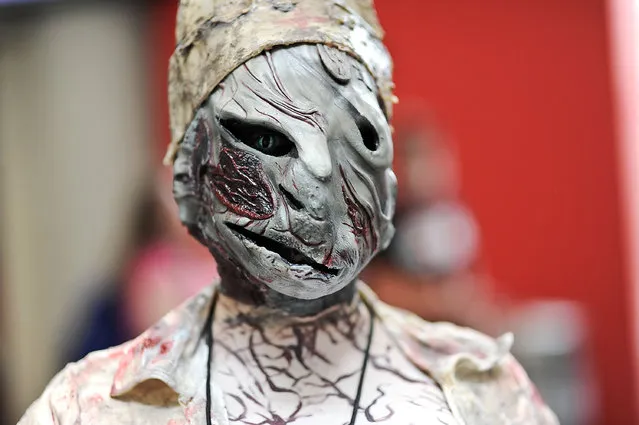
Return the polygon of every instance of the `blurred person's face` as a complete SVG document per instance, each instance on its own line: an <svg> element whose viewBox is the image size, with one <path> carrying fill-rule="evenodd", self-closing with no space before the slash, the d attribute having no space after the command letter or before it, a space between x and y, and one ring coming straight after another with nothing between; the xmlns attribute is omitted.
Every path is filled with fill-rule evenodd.
<svg viewBox="0 0 639 425"><path fill-rule="evenodd" d="M411 134L402 141L401 153L405 156L404 160L405 166L402 190L405 201L409 204L418 204L446 199L454 198L458 190L458 172L454 155L451 148L443 137L434 130L424 128Z"/></svg>
<svg viewBox="0 0 639 425"><path fill-rule="evenodd" d="M184 139L174 165L174 192L180 207L181 218L191 231L216 257L217 262L229 265L246 281L298 299L315 299L337 292L355 279L374 254L387 246L393 233L391 221L394 209L396 181L391 169L392 143L388 123L378 103L375 83L363 65L346 54L324 46L301 45L277 50L252 59L229 75L199 110ZM220 270L224 282L224 266Z"/></svg>

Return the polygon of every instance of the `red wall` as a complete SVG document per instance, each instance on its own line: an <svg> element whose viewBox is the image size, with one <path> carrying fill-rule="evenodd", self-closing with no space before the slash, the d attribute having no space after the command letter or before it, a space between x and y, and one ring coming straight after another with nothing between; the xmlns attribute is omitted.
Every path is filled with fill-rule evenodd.
<svg viewBox="0 0 639 425"><path fill-rule="evenodd" d="M602 425L623 425L635 423L630 347L627 277L624 275L612 101L605 2L595 0L445 1L405 0L399 1L377 0L379 16L387 32L387 43L395 60L397 93L400 98L421 97L429 102L443 126L455 138L462 165L464 196L475 212L483 232L484 248L490 270L499 281L499 290L519 298L556 297L580 300L587 310L595 352L596 377L601 385Z"/></svg>
<svg viewBox="0 0 639 425"><path fill-rule="evenodd" d="M386 40L395 60L397 93L400 98L422 98L428 101L441 125L454 137L461 159L464 197L474 211L482 228L485 253L489 268L499 282L498 290L520 299L543 297L567 298L582 302L587 311L594 348L595 372L600 388L602 414L598 424L627 425L638 422L633 409L634 393L630 355L627 277L624 273L611 87L607 25L604 0L377 0L378 13L388 35ZM155 9L151 43L156 50L151 62L157 77L152 81L156 108L156 135L163 146L168 140L168 121L166 117L166 63L172 49L175 1L164 1Z"/></svg>
<svg viewBox="0 0 639 425"><path fill-rule="evenodd" d="M149 87L152 109L151 113L152 119L152 126L150 130L153 137L152 150L156 155L156 162L159 163L163 158L170 141L167 85L168 81L168 63L175 46L175 25L178 0L162 0L151 3L156 7L151 9L151 15L149 21L149 35L147 43L150 47L149 51L150 75Z"/></svg>

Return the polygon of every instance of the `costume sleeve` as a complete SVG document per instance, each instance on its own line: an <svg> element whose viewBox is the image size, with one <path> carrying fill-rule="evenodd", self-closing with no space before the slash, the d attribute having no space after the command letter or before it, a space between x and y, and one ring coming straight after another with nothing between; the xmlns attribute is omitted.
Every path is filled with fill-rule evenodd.
<svg viewBox="0 0 639 425"><path fill-rule="evenodd" d="M453 412L461 423L468 425L558 425L559 423L555 415L542 400L534 385L527 376L523 368L512 355L508 353L499 360L498 364L485 368L480 363L466 359L456 362L453 372L442 378L443 388Z"/></svg>
<svg viewBox="0 0 639 425"><path fill-rule="evenodd" d="M543 400L538 391L519 362L510 354L505 358L503 366L509 377L508 381L514 383L513 393L518 394L519 404L528 405L528 414L532 416L527 423L539 425L559 425L559 421L554 413L546 404Z"/></svg>
<svg viewBox="0 0 639 425"><path fill-rule="evenodd" d="M79 424L76 419L79 417L78 413L77 392L73 385L72 376L69 365L64 370L57 374L42 394L28 409L17 425L64 425Z"/></svg>
<svg viewBox="0 0 639 425"><path fill-rule="evenodd" d="M44 395L32 404L20 420L17 425L57 425L61 423L46 401L43 399Z"/></svg>

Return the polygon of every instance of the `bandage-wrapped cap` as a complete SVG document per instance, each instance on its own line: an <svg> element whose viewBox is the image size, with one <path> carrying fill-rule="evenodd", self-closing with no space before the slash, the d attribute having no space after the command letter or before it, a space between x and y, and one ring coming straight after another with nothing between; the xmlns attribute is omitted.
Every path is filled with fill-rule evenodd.
<svg viewBox="0 0 639 425"><path fill-rule="evenodd" d="M197 110L224 78L236 68L251 58L274 47L306 43L326 44L346 52L364 64L375 79L386 114L390 118L393 103L392 62L389 54L382 42L383 31L378 21L372 0L181 0L178 11L176 29L177 46L170 60L169 75L169 95L171 142L165 158L165 163L172 163L178 147Z"/></svg>

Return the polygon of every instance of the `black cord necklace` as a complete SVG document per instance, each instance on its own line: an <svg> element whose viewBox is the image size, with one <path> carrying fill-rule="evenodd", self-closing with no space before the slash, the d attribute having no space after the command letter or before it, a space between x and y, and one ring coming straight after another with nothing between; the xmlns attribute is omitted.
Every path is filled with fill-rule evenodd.
<svg viewBox="0 0 639 425"><path fill-rule="evenodd" d="M208 347L208 355L206 377L206 425L212 425L211 410L211 368L213 357L213 323L219 294L216 290L211 303L211 307L206 322L206 326L203 330L205 341ZM374 330L375 315L369 303L365 302L364 303L370 315L369 332L362 367L355 398L353 404L353 409L349 425L355 425L363 388L365 374L369 360Z"/></svg>

